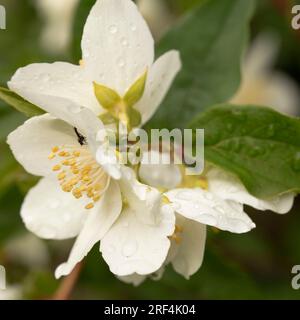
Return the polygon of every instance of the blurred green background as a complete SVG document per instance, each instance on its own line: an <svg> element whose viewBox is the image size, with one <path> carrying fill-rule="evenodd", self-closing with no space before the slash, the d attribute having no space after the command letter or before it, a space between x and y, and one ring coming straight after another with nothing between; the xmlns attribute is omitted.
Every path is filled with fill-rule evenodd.
<svg viewBox="0 0 300 320"><path fill-rule="evenodd" d="M163 278L158 282L148 280L139 287L124 284L112 275L100 255L97 247L88 255L78 282L72 294L72 298L83 299L271 299L300 299L300 291L293 290L291 286L291 270L293 265L300 264L300 203L298 200L293 211L286 215L282 216L267 212L256 212L248 208L249 213L257 225L256 229L245 235L239 235L209 230L204 263L200 271L187 282L169 267ZM19 215L22 200L27 191L37 180L33 177L28 175L15 161L6 144L6 136L24 121L25 117L0 101L0 264L6 267L8 284L17 291L20 297L28 299L50 298L54 294L61 282L54 280L54 271L56 266L67 258L72 241L58 242L41 241L28 235ZM51 62L62 60L78 63L80 56L79 43L87 11L95 0L81 0L72 28L70 39L57 50L46 45L42 38L48 21L36 0L0 0L0 4L5 6L7 11L7 31L0 30L0 85L4 87L17 68L35 62ZM251 40L263 32L270 31L280 37L280 47L273 69L282 71L300 86L300 32L293 31L290 24L291 17L288 11L284 10L285 1L260 0L252 24ZM164 4L163 10L167 13L161 21L168 23L153 31L158 40L162 32L188 11L193 9L202 0L158 0Z"/></svg>

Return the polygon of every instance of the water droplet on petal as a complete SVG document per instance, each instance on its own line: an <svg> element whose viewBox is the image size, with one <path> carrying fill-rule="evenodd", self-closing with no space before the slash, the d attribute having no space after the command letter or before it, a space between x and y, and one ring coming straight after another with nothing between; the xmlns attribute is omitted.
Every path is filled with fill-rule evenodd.
<svg viewBox="0 0 300 320"><path fill-rule="evenodd" d="M216 211L217 210L219 213L224 214L225 214L225 209L224 211L223 207L219 206L215 206L217 207L214 207Z"/></svg>
<svg viewBox="0 0 300 320"><path fill-rule="evenodd" d="M130 28L132 31L136 31L137 29L136 25L134 24L130 24Z"/></svg>
<svg viewBox="0 0 300 320"><path fill-rule="evenodd" d="M189 192L185 191L180 191L177 196L179 199L184 200L191 200L191 196Z"/></svg>
<svg viewBox="0 0 300 320"><path fill-rule="evenodd" d="M122 38L121 40L121 44L125 47L128 46L128 42L126 38Z"/></svg>
<svg viewBox="0 0 300 320"><path fill-rule="evenodd" d="M136 252L138 247L136 241L130 241L126 243L125 244L123 248L122 252L125 257L129 257L133 256Z"/></svg>
<svg viewBox="0 0 300 320"><path fill-rule="evenodd" d="M116 25L112 25L109 27L109 31L112 35L113 34L117 33L118 29Z"/></svg>
<svg viewBox="0 0 300 320"><path fill-rule="evenodd" d="M56 235L56 233L54 229L50 227L46 226L41 228L40 233L42 234L44 238L49 239L54 239Z"/></svg>
<svg viewBox="0 0 300 320"><path fill-rule="evenodd" d="M46 82L48 82L50 79L50 75L48 74L45 74L41 75L41 81Z"/></svg>
<svg viewBox="0 0 300 320"><path fill-rule="evenodd" d="M57 209L59 207L60 203L58 200L55 199L51 201L49 205L50 208L53 209Z"/></svg>
<svg viewBox="0 0 300 320"><path fill-rule="evenodd" d="M121 58L119 59L118 59L117 63L120 68L121 66L121 68L125 66L125 61Z"/></svg>
<svg viewBox="0 0 300 320"><path fill-rule="evenodd" d="M213 195L211 193L207 192L205 193L204 194L204 198L210 201L213 200Z"/></svg>

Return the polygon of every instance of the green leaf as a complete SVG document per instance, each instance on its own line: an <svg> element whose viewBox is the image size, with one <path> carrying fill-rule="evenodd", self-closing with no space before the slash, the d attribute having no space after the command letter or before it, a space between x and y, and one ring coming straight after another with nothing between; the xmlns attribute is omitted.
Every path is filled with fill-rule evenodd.
<svg viewBox="0 0 300 320"><path fill-rule="evenodd" d="M101 106L106 109L109 110L113 109L119 102L120 104L121 98L117 92L105 86L94 82L94 91L97 99Z"/></svg>
<svg viewBox="0 0 300 320"><path fill-rule="evenodd" d="M237 90L240 82L240 62L248 36L248 25L254 9L254 0L207 0L189 14L163 38L158 47L157 54L159 56L169 50L176 49L180 51L183 64L182 70L177 77L162 106L149 124L149 127L162 128L183 128L200 112L209 106L228 101Z"/></svg>
<svg viewBox="0 0 300 320"><path fill-rule="evenodd" d="M200 115L190 126L190 128L205 128L205 159L210 162L238 176L250 193L259 198L266 198L290 191L300 192L300 119L287 117L269 108L253 106L243 106L224 105L214 107Z"/></svg>
<svg viewBox="0 0 300 320"><path fill-rule="evenodd" d="M135 105L142 97L144 93L147 76L147 70L129 89L126 93L123 99L129 108Z"/></svg>
<svg viewBox="0 0 300 320"><path fill-rule="evenodd" d="M45 111L25 100L24 99L8 89L0 87L0 99L7 103L9 105L13 107L20 112L24 113L26 116L30 117L40 115L45 113Z"/></svg>

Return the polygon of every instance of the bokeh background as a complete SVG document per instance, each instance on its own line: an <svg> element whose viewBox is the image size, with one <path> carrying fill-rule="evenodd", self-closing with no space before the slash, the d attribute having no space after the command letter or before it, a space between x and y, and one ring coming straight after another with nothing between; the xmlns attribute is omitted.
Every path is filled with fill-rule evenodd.
<svg viewBox="0 0 300 320"><path fill-rule="evenodd" d="M209 231L204 262L201 270L188 281L179 276L170 267L159 282L148 280L138 288L121 282L111 274L101 257L97 247L90 253L84 263L80 276L70 298L79 299L295 299L300 298L300 291L293 290L291 286L291 270L294 265L300 264L300 203L299 198L292 212L283 216L268 212L256 212L248 208L249 213L257 225L256 229L245 235L236 235L211 229ZM27 174L15 161L6 143L7 134L24 122L25 117L0 101L0 265L6 266L8 291L0 291L0 299L41 299L53 297L62 283L54 278L55 267L67 258L73 241L42 241L27 232L21 220L19 213L23 198L30 187L36 183L37 179ZM300 31L294 31L291 27L291 15L290 6L300 2L280 0L259 0L251 28L251 37L247 55L243 64L243 82L240 90L233 100L245 103L269 104L282 112L300 116ZM7 11L7 31L0 30L0 87L5 85L17 68L35 62L52 62L60 60L78 63L80 56L80 41L83 25L89 9L96 0L0 0L0 4L5 6ZM155 36L157 42L169 28L203 0L141 0L137 1Z"/></svg>

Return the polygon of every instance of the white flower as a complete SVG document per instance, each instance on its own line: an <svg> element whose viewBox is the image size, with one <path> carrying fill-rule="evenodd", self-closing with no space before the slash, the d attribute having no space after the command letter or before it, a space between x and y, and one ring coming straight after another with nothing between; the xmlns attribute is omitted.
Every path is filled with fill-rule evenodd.
<svg viewBox="0 0 300 320"><path fill-rule="evenodd" d="M50 52L57 53L65 52L69 45L71 39L73 22L76 8L80 0L35 0L34 2L43 20L44 25L42 30L41 41L42 45L46 50Z"/></svg>
<svg viewBox="0 0 300 320"><path fill-rule="evenodd" d="M203 260L206 236L206 225L215 227L222 230L237 233L244 233L249 231L256 226L244 211L243 204L248 205L260 210L271 210L278 213L287 213L292 207L295 194L289 193L270 199L259 199L249 194L243 185L236 177L217 168L213 167L209 168L205 174L201 176L185 176L182 170L181 174L179 167L173 164L167 165L157 165L141 164L139 174L143 181L150 185L167 189L165 195L177 213L176 218L176 227L174 233L171 237L172 243L167 259L161 269L153 275L155 279L159 279L163 273L164 268L167 264L171 263L176 271L188 279L192 275L200 268ZM137 285L146 279L146 277L135 274L125 277L119 277L123 281ZM181 177L179 184L178 182L179 174ZM143 156L148 157L147 152Z"/></svg>
<svg viewBox="0 0 300 320"><path fill-rule="evenodd" d="M288 76L281 72L273 70L278 49L279 46L276 39L267 34L261 34L254 42L248 53L243 65L242 76L243 77L241 86L239 90L233 98L231 102L237 104L255 104L265 106L269 106L280 112L292 115L298 115L299 113L298 107L300 98L297 86Z"/></svg>
<svg viewBox="0 0 300 320"><path fill-rule="evenodd" d="M161 102L181 66L178 51L167 52L154 63L154 43L150 32L143 18L137 9L136 5L130 0L98 0L92 9L84 28L82 43L82 51L83 57L81 66L63 62L57 62L53 64L33 64L19 69L8 84L9 88L17 93L27 100L47 110L45 104L54 103L56 98L64 98L78 105L91 109L98 115L107 113L106 106L101 106L95 94L96 87L103 86L123 98L135 82L146 74L145 90L140 89L143 96L131 106L142 115L142 124L146 122L153 114ZM117 104L112 106L115 112L120 114L125 111Z"/></svg>
<svg viewBox="0 0 300 320"><path fill-rule="evenodd" d="M98 132L103 129L103 125L91 111L85 108L69 106L67 100L57 98L54 104L52 99L43 104L52 115L48 114L32 118L8 136L8 142L16 158L28 172L43 177L37 185L30 190L25 199L21 209L21 216L27 228L41 238L58 240L77 237L69 258L67 262L58 267L56 271L56 277L69 274L77 263L82 260L95 244L101 240L101 251L112 272L120 276L136 273L142 275L154 272L160 268L166 258L170 245L169 236L173 233L175 221L174 213L170 205L162 205L162 198L160 192L155 189L140 183L136 180L134 172L129 168L120 168L122 174L119 180L114 179L96 160L96 155L99 146L102 142L97 141Z"/></svg>
<svg viewBox="0 0 300 320"><path fill-rule="evenodd" d="M0 290L0 301L3 300L22 300L22 292L21 287L20 287L16 285L10 285L4 290Z"/></svg>

